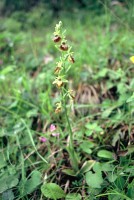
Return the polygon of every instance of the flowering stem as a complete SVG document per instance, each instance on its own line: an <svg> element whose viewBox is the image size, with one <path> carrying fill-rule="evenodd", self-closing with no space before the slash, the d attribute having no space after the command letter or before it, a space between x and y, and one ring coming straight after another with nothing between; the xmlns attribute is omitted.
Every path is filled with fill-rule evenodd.
<svg viewBox="0 0 134 200"><path fill-rule="evenodd" d="M63 108L64 106L66 120L68 124L69 132L70 140L70 144L73 148L73 134L71 126L68 115L66 105L66 101L65 103L66 99L62 98L63 99ZM62 92L62 96L63 98L63 90Z"/></svg>
<svg viewBox="0 0 134 200"><path fill-rule="evenodd" d="M57 102L56 105L55 113L58 113L62 111L62 106L64 109L65 114L67 125L68 123L69 139L69 144L67 148L67 150L69 154L71 164L75 172L79 171L78 170L78 160L74 147L73 138L73 134L69 118L68 114L68 110L66 106L68 102L69 98L72 101L74 98L73 90L69 90L67 76L67 72L68 72L70 68L72 63L76 62L75 61L73 57L73 52L71 51L72 47L69 45L68 45L65 34L65 31L62 31L62 22L60 22L56 25L55 29L53 41L56 43L56 48L60 51L61 55L59 62L56 63L55 74L57 75L53 83L54 84L55 84L60 91L61 98L60 102Z"/></svg>
<svg viewBox="0 0 134 200"><path fill-rule="evenodd" d="M73 133L70 122L67 111L66 102L66 98L61 98L63 99L63 105L65 113L66 120L68 125L70 139L69 141L69 145L67 149L70 157L71 163L73 168L77 173L78 169L78 160L75 152L73 140ZM62 97L64 96L64 94L63 89L61 93Z"/></svg>

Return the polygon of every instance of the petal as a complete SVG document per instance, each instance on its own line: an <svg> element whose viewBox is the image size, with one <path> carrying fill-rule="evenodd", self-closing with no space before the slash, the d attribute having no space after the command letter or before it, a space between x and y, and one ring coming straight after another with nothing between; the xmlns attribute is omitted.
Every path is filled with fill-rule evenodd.
<svg viewBox="0 0 134 200"><path fill-rule="evenodd" d="M50 131L52 132L56 130L56 126L53 124L51 124L50 127Z"/></svg>
<svg viewBox="0 0 134 200"><path fill-rule="evenodd" d="M52 136L57 137L59 137L60 133L52 133Z"/></svg>
<svg viewBox="0 0 134 200"><path fill-rule="evenodd" d="M39 137L39 140L42 142L46 142L47 140L47 138L43 137Z"/></svg>
<svg viewBox="0 0 134 200"><path fill-rule="evenodd" d="M130 59L133 64L134 62L134 56L131 56Z"/></svg>

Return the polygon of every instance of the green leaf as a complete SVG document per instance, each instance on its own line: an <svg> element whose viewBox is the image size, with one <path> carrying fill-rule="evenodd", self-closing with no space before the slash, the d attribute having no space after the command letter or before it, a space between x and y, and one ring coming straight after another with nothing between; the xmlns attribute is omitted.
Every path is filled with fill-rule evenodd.
<svg viewBox="0 0 134 200"><path fill-rule="evenodd" d="M91 133L97 132L98 133L103 131L103 129L96 123L89 123L91 124L86 124L85 126L87 129L85 132L86 135L89 136L93 134Z"/></svg>
<svg viewBox="0 0 134 200"><path fill-rule="evenodd" d="M22 193L29 194L41 183L41 173L38 171L36 170L32 172L31 178L27 180L24 186L24 192Z"/></svg>
<svg viewBox="0 0 134 200"><path fill-rule="evenodd" d="M48 198L50 198L56 200L62 198L66 197L65 196L65 194L61 187L54 183L45 183L41 188L41 190L44 196Z"/></svg>
<svg viewBox="0 0 134 200"><path fill-rule="evenodd" d="M18 183L19 182L17 177L13 175L8 175L10 176L6 175L0 179L0 193L2 193L7 190L16 186Z"/></svg>
<svg viewBox="0 0 134 200"><path fill-rule="evenodd" d="M6 163L7 164L5 159L4 158L2 153L0 153L0 169L4 167L5 165L6 167Z"/></svg>
<svg viewBox="0 0 134 200"><path fill-rule="evenodd" d="M100 126L99 127L97 123L93 123L91 124L86 124L86 126L85 127L89 130L93 131L97 131L98 132L103 130Z"/></svg>
<svg viewBox="0 0 134 200"><path fill-rule="evenodd" d="M121 176L118 176L116 180L115 181L116 186L121 190L123 190L125 182L125 178Z"/></svg>
<svg viewBox="0 0 134 200"><path fill-rule="evenodd" d="M107 73L109 69L108 68L104 68L97 73L97 77L101 77L101 78L106 76Z"/></svg>
<svg viewBox="0 0 134 200"><path fill-rule="evenodd" d="M114 154L111 152L107 150L100 150L97 154L98 157L109 159L114 159Z"/></svg>
<svg viewBox="0 0 134 200"><path fill-rule="evenodd" d="M15 66L14 65L10 65L8 66L2 70L0 71L0 75L5 75L9 73L14 70Z"/></svg>
<svg viewBox="0 0 134 200"><path fill-rule="evenodd" d="M93 153L92 152L92 150L90 148L92 147L92 143L91 145L90 141L88 141L90 142L87 141L83 142L80 146L80 147L82 150L83 151L89 154Z"/></svg>
<svg viewBox="0 0 134 200"><path fill-rule="evenodd" d="M26 113L27 118L28 117L29 118L35 116L37 116L38 112L38 110L37 109L33 109L29 111Z"/></svg>
<svg viewBox="0 0 134 200"><path fill-rule="evenodd" d="M109 117L110 113L111 114L113 110L113 108L109 108L105 110L102 112L102 118L106 118Z"/></svg>
<svg viewBox="0 0 134 200"><path fill-rule="evenodd" d="M91 170L91 169L94 165L96 162L97 161L91 160L87 161L83 164L83 165L80 170L80 173L84 173L90 170Z"/></svg>
<svg viewBox="0 0 134 200"><path fill-rule="evenodd" d="M101 163L102 167L102 171L106 172L113 171L114 166L110 163Z"/></svg>
<svg viewBox="0 0 134 200"><path fill-rule="evenodd" d="M65 169L63 170L62 171L62 172L68 175L72 176L76 176L77 174L74 170L70 169Z"/></svg>
<svg viewBox="0 0 134 200"><path fill-rule="evenodd" d="M87 189L87 193L90 194L90 198L87 200L95 200L95 196L101 193L102 189L103 188L94 188L88 187Z"/></svg>
<svg viewBox="0 0 134 200"><path fill-rule="evenodd" d="M79 159L78 155L71 146L70 146L66 147L66 148L69 154L71 165L73 169L77 172L78 171L78 167Z"/></svg>
<svg viewBox="0 0 134 200"><path fill-rule="evenodd" d="M86 136L91 136L93 132L92 130L86 130L85 132Z"/></svg>
<svg viewBox="0 0 134 200"><path fill-rule="evenodd" d="M102 168L101 163L100 162L96 162L94 166L93 167L94 172L99 173L97 174L101 174Z"/></svg>
<svg viewBox="0 0 134 200"><path fill-rule="evenodd" d="M93 173L90 171L86 173L86 182L90 187L95 188L101 188L101 184L103 183L103 180L101 172L99 173Z"/></svg>
<svg viewBox="0 0 134 200"><path fill-rule="evenodd" d="M6 132L4 128L1 128L0 131L0 137L2 137L6 135L5 132Z"/></svg>
<svg viewBox="0 0 134 200"><path fill-rule="evenodd" d="M107 176L107 177L110 183L111 182L112 183L113 182L117 179L117 175L109 172Z"/></svg>
<svg viewBox="0 0 134 200"><path fill-rule="evenodd" d="M123 78L124 76L124 72L120 67L117 71L109 70L109 75L111 79L116 80L120 78Z"/></svg>
<svg viewBox="0 0 134 200"><path fill-rule="evenodd" d="M21 132L25 129L25 126L21 123L23 122L18 122L18 124L17 122L13 128L13 133L16 134L20 133Z"/></svg>
<svg viewBox="0 0 134 200"><path fill-rule="evenodd" d="M89 148L93 148L95 144L93 142L85 140L83 140L82 145L81 143L80 147L83 146L87 146Z"/></svg>
<svg viewBox="0 0 134 200"><path fill-rule="evenodd" d="M129 184L128 185L127 195L131 198L133 198L134 190L134 180Z"/></svg>
<svg viewBox="0 0 134 200"><path fill-rule="evenodd" d="M81 200L82 198L80 194L73 193L71 194L67 194L65 200Z"/></svg>
<svg viewBox="0 0 134 200"><path fill-rule="evenodd" d="M127 167L124 171L124 172L129 173L132 175L130 176L134 176L134 167L132 166Z"/></svg>
<svg viewBox="0 0 134 200"><path fill-rule="evenodd" d="M4 192L3 192L2 196L2 200L14 200L15 199L14 194L12 191L13 190L8 190Z"/></svg>
<svg viewBox="0 0 134 200"><path fill-rule="evenodd" d="M113 136L112 142L112 146L115 146L117 141L120 139L120 131L117 131Z"/></svg>
<svg viewBox="0 0 134 200"><path fill-rule="evenodd" d="M134 153L134 145L129 145L127 148L128 152L127 155Z"/></svg>

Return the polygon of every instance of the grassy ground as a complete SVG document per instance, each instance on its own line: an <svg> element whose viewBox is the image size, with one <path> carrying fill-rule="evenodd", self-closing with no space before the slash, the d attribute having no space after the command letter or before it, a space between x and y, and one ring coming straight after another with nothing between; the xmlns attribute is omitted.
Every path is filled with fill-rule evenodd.
<svg viewBox="0 0 134 200"><path fill-rule="evenodd" d="M48 11L42 16L43 9L39 7L28 13L16 12L9 18L1 18L0 51L1 49L0 62L0 122L1 126L0 133L0 197L2 200L25 199L68 199L78 200L82 199L87 200L101 199L116 200L130 200L134 199L134 153L134 122L133 118L134 106L132 95L134 90L134 82L133 78L134 66L128 58L133 55L134 44L132 16L133 7L129 9L123 6L116 6L109 9L105 8L103 13L97 14L77 10L72 14L65 12L60 13L60 17L53 20L51 11ZM64 112L57 114L54 113L55 105L59 97L56 87L53 85L55 64L57 62L59 55L53 43L52 38L55 25L61 19L65 28L68 42L73 46L75 61L67 76L70 88L75 90L76 96L73 110L69 110L69 117L73 131L74 144L78 159L79 169L75 174L71 167L70 159L66 147L68 140L68 130ZM57 132L61 134L57 137L52 136L49 128L52 123L57 127ZM48 138L46 142L40 142L40 137ZM45 185L45 192L41 192L41 186ZM54 183L58 185L51 185L47 183ZM70 170L65 172L65 168Z"/></svg>

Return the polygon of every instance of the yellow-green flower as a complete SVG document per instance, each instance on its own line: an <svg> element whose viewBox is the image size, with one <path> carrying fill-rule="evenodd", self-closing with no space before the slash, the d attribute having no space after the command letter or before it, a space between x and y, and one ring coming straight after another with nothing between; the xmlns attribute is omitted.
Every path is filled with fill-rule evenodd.
<svg viewBox="0 0 134 200"><path fill-rule="evenodd" d="M65 77L61 76L58 76L58 78L57 76L53 82L53 84L54 84L59 88L61 88L62 87L64 83L68 82L69 81L63 78Z"/></svg>
<svg viewBox="0 0 134 200"><path fill-rule="evenodd" d="M68 92L68 94L69 98L74 100L75 99L75 95L73 90L69 89Z"/></svg>
<svg viewBox="0 0 134 200"><path fill-rule="evenodd" d="M54 73L57 74L61 71L63 63L60 61L56 63L58 64L57 65L55 69Z"/></svg>
<svg viewBox="0 0 134 200"><path fill-rule="evenodd" d="M55 112L56 114L60 112L61 112L62 108L62 106L61 102L57 102L59 103L56 103L56 107L57 106L55 110Z"/></svg>
<svg viewBox="0 0 134 200"><path fill-rule="evenodd" d="M60 77L56 77L56 78L53 83L54 85L55 83L57 87L60 88L63 86L63 82L61 78Z"/></svg>
<svg viewBox="0 0 134 200"><path fill-rule="evenodd" d="M133 64L134 62L134 56L131 56L130 59Z"/></svg>

